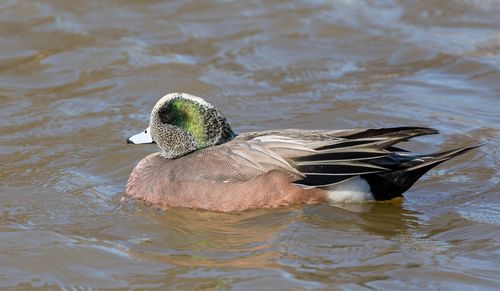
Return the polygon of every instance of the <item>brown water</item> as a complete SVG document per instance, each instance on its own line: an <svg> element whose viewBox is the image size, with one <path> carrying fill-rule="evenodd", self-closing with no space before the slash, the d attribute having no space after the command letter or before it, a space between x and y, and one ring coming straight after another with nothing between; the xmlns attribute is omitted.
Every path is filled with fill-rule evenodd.
<svg viewBox="0 0 500 291"><path fill-rule="evenodd" d="M413 1L149 1L37 1L6 0L0 2L0 287L116 287L256 290L394 288L494 288L500 286L500 1L491 0L426 1L420 5ZM134 202L120 203L128 174L141 158L157 149L153 146L128 146L124 138L146 127L151 107L161 95L179 90L208 98L223 111L238 132L275 128L341 128L409 125L432 126L442 131L442 135L423 138L407 147L423 152L484 141L482 149L451 161L430 172L400 200L352 207L348 210L324 205L225 214L183 209L157 210Z"/></svg>

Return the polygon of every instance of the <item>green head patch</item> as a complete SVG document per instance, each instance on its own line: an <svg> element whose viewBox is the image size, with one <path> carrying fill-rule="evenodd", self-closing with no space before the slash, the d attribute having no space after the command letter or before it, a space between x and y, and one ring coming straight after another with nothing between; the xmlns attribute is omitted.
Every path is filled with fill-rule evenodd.
<svg viewBox="0 0 500 291"><path fill-rule="evenodd" d="M199 148L205 147L208 141L208 138L206 130L205 109L199 104L191 100L180 98L175 98L170 101L168 105L160 109L159 116L162 122L176 126L183 129L191 135Z"/></svg>

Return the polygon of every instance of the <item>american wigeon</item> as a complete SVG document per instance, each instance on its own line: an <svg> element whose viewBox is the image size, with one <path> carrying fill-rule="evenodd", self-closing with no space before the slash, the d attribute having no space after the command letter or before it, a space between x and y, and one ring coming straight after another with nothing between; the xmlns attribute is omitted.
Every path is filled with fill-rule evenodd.
<svg viewBox="0 0 500 291"><path fill-rule="evenodd" d="M472 149L478 145L457 148L452 150L426 155L415 155L393 145L417 136L439 133L435 129L420 127L409 127L337 130L299 130L295 129L273 130L235 134L222 114L213 106L201 98L183 93L173 93L165 96L158 101L152 110L149 127L142 132L129 138L128 144L156 143L162 151L147 156L134 168L128 180L126 194L133 198L157 205L187 207L218 211L238 211L257 208L269 208L295 204L313 204L325 202L353 202L375 200L387 200L401 195L413 185L422 175L435 166Z"/></svg>

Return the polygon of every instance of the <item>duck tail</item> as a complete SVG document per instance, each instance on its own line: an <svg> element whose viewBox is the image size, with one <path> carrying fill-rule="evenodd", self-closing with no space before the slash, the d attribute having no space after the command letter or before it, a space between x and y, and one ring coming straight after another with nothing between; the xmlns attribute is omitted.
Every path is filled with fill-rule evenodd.
<svg viewBox="0 0 500 291"><path fill-rule="evenodd" d="M427 155L415 156L415 158L407 162L403 163L399 169L388 172L367 174L361 177L365 178L370 186L372 194L376 200L388 200L400 196L406 191L422 176L431 169L440 164L452 158L463 154L471 150L482 146L482 144L478 144L469 146L457 148L450 150Z"/></svg>

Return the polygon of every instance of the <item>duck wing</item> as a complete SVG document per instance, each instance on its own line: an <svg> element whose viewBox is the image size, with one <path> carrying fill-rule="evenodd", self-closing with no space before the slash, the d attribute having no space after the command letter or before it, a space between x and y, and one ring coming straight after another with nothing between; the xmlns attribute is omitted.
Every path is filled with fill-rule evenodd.
<svg viewBox="0 0 500 291"><path fill-rule="evenodd" d="M391 158L387 161L383 159L403 150L392 147L397 143L418 136L437 133L435 129L419 127L399 127L395 128L331 130L299 130L295 129L279 130L272 130L242 134L228 143L206 149L195 154L201 154L226 165L223 169L232 169L224 172L216 179L231 180L242 180L249 179L272 170L279 170L288 174L295 183L303 186L316 187L325 187L356 176L390 171L391 167L384 164L398 164L403 158L397 159Z"/></svg>

